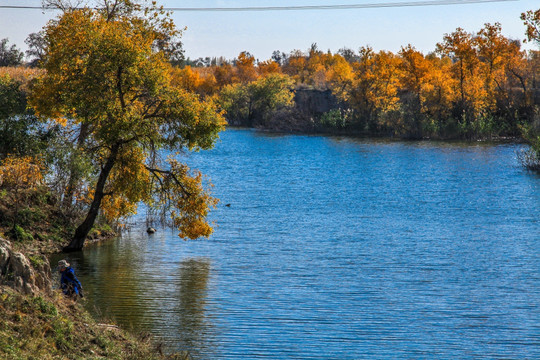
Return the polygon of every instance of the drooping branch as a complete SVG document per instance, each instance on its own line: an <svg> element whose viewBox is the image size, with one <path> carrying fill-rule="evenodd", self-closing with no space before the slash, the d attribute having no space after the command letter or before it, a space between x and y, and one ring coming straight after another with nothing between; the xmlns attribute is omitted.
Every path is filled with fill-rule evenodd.
<svg viewBox="0 0 540 360"><path fill-rule="evenodd" d="M173 180L175 184L179 186L184 194L189 197L193 195L192 194L186 190L186 189L182 183L172 171L153 168L146 166L146 169L152 173L152 175L160 180L160 185L162 189L164 189L164 185L160 178L158 174L160 174L165 175Z"/></svg>

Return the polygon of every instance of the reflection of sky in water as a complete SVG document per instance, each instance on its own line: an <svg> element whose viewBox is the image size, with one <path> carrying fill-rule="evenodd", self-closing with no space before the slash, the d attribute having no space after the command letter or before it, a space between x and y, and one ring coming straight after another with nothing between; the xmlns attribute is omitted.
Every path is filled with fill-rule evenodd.
<svg viewBox="0 0 540 360"><path fill-rule="evenodd" d="M120 240L85 250L83 257L72 259L88 292L88 304L122 323L152 331L174 350L190 349L195 359L243 358L298 359L417 358L428 359L457 358L540 358L538 321L540 297L539 279L540 177L523 171L516 162L514 145L371 141L333 137L272 135L250 131L226 131L216 149L188 156L187 163L209 175L221 202L210 217L218 223L215 234L208 240L182 242L174 231L158 228L158 233L148 236L144 231L144 214L132 220L136 225Z"/></svg>

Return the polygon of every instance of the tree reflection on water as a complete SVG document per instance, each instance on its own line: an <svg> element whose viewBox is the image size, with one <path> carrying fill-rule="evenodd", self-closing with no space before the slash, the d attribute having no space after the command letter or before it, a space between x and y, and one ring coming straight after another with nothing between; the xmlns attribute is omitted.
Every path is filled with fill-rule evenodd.
<svg viewBox="0 0 540 360"><path fill-rule="evenodd" d="M211 346L209 337L212 331L213 324L207 318L207 297L210 269L210 260L203 258L190 258L182 261L178 269L179 276L178 277L179 282L177 302L174 311L176 323L176 330L180 335L180 343L175 346L177 349L188 350L195 353L204 348L206 353Z"/></svg>

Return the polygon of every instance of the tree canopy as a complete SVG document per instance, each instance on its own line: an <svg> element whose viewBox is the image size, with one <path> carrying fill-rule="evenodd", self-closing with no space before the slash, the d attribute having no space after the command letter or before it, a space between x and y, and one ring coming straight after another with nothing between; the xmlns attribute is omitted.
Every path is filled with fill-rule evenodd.
<svg viewBox="0 0 540 360"><path fill-rule="evenodd" d="M30 102L39 117L77 128L79 132L77 145L93 168L88 178L80 180L89 203L86 218L77 229L73 239L65 250L80 250L100 210L111 220L134 213L139 202L144 200L149 206L168 209L181 237L193 238L210 235L212 229L206 220L208 209L217 203L204 186L202 174L188 168L173 156L165 158L164 151L173 152L211 148L224 124L224 120L211 101L203 101L196 95L171 84L170 50L180 34L167 13L153 5L144 9L130 1L103 2L117 7L112 11L112 7L69 9L44 29L45 51L43 66L46 71L33 86Z"/></svg>

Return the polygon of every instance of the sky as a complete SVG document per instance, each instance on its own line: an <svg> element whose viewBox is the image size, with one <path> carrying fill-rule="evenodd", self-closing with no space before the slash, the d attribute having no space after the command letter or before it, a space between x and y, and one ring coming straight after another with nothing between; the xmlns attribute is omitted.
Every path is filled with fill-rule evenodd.
<svg viewBox="0 0 540 360"><path fill-rule="evenodd" d="M525 27L520 19L520 13L540 8L540 0L509 1L451 5L341 9L286 11L282 10L266 11L174 11L172 17L179 28L187 27L182 36L186 57L192 58L223 56L228 59L236 58L241 51L248 51L261 61L269 59L275 49L288 54L295 49L305 51L315 42L320 50L335 52L344 47L357 51L361 46L371 46L375 51L383 50L398 52L402 46L410 44L426 54L434 50L437 43L442 41L444 34L451 33L460 27L469 32L477 32L487 23L501 22L503 35L513 39L524 40ZM181 1L158 0L158 4L168 7L196 8L276 6L288 6L360 4L383 4L403 2L414 3L421 0L250 0L185 0ZM56 17L59 12L28 9L10 9L0 8L0 39L7 38L20 49L26 50L25 39L30 33L39 31L50 19ZM0 5L41 6L41 0L0 0ZM524 49L533 49L535 45L525 44Z"/></svg>

